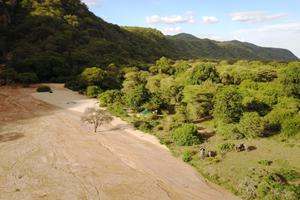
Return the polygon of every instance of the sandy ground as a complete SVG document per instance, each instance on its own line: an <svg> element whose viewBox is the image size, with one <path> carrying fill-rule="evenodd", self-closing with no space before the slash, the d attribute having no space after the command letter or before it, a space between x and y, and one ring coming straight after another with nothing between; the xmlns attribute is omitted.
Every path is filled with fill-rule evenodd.
<svg viewBox="0 0 300 200"><path fill-rule="evenodd" d="M190 166L173 157L167 149L159 144L155 137L137 132L129 125L116 118L111 124L102 125L97 134L91 133L91 127L80 122L80 114L86 107L97 106L96 101L65 89L58 85L53 85L54 93L46 93L40 94L34 93L34 89L0 87L0 200L29 200L33 199L68 200L126 199L130 200L139 199L196 199L200 200L221 199L238 199L225 191L216 189L203 181Z"/></svg>

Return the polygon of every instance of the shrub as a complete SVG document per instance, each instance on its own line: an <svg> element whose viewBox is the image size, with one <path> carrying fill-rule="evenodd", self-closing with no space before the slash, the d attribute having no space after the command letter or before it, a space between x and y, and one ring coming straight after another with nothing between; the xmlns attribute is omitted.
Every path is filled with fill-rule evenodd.
<svg viewBox="0 0 300 200"><path fill-rule="evenodd" d="M284 177L287 181L291 181L295 180L300 179L300 172L297 171L292 169L281 169L279 170L282 176L284 176Z"/></svg>
<svg viewBox="0 0 300 200"><path fill-rule="evenodd" d="M122 99L122 92L119 90L108 90L104 92L99 95L98 94L98 99L100 103L101 106L107 106L111 105L115 102L120 102Z"/></svg>
<svg viewBox="0 0 300 200"><path fill-rule="evenodd" d="M114 103L108 107L108 111L112 113L114 115L118 117L127 117L128 115L124 107L124 105L119 102L116 102Z"/></svg>
<svg viewBox="0 0 300 200"><path fill-rule="evenodd" d="M245 199L255 199L276 200L295 200L300 198L300 186L298 186L288 183L282 173L269 172L265 170L261 170L263 171L257 172L247 176L239 185L239 190L243 195Z"/></svg>
<svg viewBox="0 0 300 200"><path fill-rule="evenodd" d="M79 78L74 77L72 78L65 83L64 87L74 91L80 91L85 90L86 86L86 84L83 80Z"/></svg>
<svg viewBox="0 0 300 200"><path fill-rule="evenodd" d="M292 62L287 65L289 66L285 68L280 71L279 75L279 79L282 84L286 87L286 91L290 94L291 94L297 97L300 97L300 62Z"/></svg>
<svg viewBox="0 0 300 200"><path fill-rule="evenodd" d="M201 143L201 141L198 134L197 127L191 124L184 124L179 127L175 129L172 133L172 138L175 142L177 145L184 146L189 146L199 144Z"/></svg>
<svg viewBox="0 0 300 200"><path fill-rule="evenodd" d="M237 122L238 122L242 113L242 97L237 88L233 86L226 86L219 89L214 100L215 106L214 104L214 109L213 116L217 119L226 123Z"/></svg>
<svg viewBox="0 0 300 200"><path fill-rule="evenodd" d="M34 73L19 73L18 76L18 81L24 85L22 86L27 86L31 84L32 83L36 83L38 80L38 78L36 74Z"/></svg>
<svg viewBox="0 0 300 200"><path fill-rule="evenodd" d="M265 120L267 123L268 129L272 130L273 131L280 131L282 124L286 119L290 119L291 118L298 113L299 107L300 107L299 100L289 97L282 97L284 98L279 98L279 103L274 106L272 111L267 115L265 116Z"/></svg>
<svg viewBox="0 0 300 200"><path fill-rule="evenodd" d="M260 117L258 113L254 112L250 112L248 113L244 113L240 121L238 128L241 134L242 134L247 138L254 138L263 136L264 124L261 117Z"/></svg>
<svg viewBox="0 0 300 200"><path fill-rule="evenodd" d="M228 124L220 122L220 123L217 124L217 127L216 132L221 135L228 139L240 139L244 138L244 135L240 133L238 128L238 124L232 123L233 124Z"/></svg>
<svg viewBox="0 0 300 200"><path fill-rule="evenodd" d="M159 125L159 121L158 120L144 119L136 118L138 119L134 121L133 124L135 127L144 132L149 133L157 126Z"/></svg>
<svg viewBox="0 0 300 200"><path fill-rule="evenodd" d="M4 79L6 84L8 84L12 82L14 82L18 80L18 74L15 70L11 68L9 68L5 69L2 73L0 71L0 79Z"/></svg>
<svg viewBox="0 0 300 200"><path fill-rule="evenodd" d="M276 173L271 173L263 177L262 181L258 184L256 194L257 192L257 199L269 199L280 200L284 199L289 200L299 199L300 197L300 187L287 183L286 179L280 174Z"/></svg>
<svg viewBox="0 0 300 200"><path fill-rule="evenodd" d="M102 91L102 89L98 86L88 86L86 90L86 95L90 97L97 97Z"/></svg>
<svg viewBox="0 0 300 200"><path fill-rule="evenodd" d="M48 92L52 93L52 91L50 87L45 85L42 85L37 88L37 92Z"/></svg>
<svg viewBox="0 0 300 200"><path fill-rule="evenodd" d="M283 122L282 127L282 132L283 136L288 137L292 137L298 135L300 132L300 115L298 115L291 118L288 118Z"/></svg>
<svg viewBox="0 0 300 200"><path fill-rule="evenodd" d="M234 150L235 146L235 144L229 142L225 142L225 143L220 144L217 146L220 152L222 153L226 153Z"/></svg>
<svg viewBox="0 0 300 200"><path fill-rule="evenodd" d="M141 111L142 109L141 105L142 106L145 102L146 103L149 98L149 94L147 89L146 89L144 85L138 85L132 90L126 92L126 102L128 106L136 111Z"/></svg>
<svg viewBox="0 0 300 200"><path fill-rule="evenodd" d="M80 76L82 80L84 80L87 85L98 85L102 84L103 80L104 80L105 72L101 69L97 67L90 67L92 68L87 68L82 72Z"/></svg>
<svg viewBox="0 0 300 200"><path fill-rule="evenodd" d="M269 160L261 160L257 162L261 165L267 166L270 166L273 162Z"/></svg>
<svg viewBox="0 0 300 200"><path fill-rule="evenodd" d="M183 155L182 158L182 159L184 162L188 162L192 160L192 156L194 155L194 152L190 150L186 150Z"/></svg>

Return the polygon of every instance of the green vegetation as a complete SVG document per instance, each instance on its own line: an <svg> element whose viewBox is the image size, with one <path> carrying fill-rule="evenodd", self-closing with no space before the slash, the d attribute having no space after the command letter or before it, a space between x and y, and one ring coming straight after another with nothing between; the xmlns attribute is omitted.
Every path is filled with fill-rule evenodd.
<svg viewBox="0 0 300 200"><path fill-rule="evenodd" d="M100 105L105 107L113 114L133 123L136 128L155 135L170 148L174 155L182 156L183 161L188 162L207 178L232 190L246 199L299 199L299 178L300 98L300 62L291 52L281 49L263 48L247 43L237 41L219 42L199 38L186 34L166 36L154 29L134 27L121 27L107 23L90 12L80 0L51 0L43 1L31 0L11 1L5 0L0 11L2 22L0 26L0 84L8 84L18 82L26 86L39 81L64 82L66 87L99 99ZM112 119L101 110L90 110L85 113L84 122L93 123L96 131L99 124ZM210 153L215 152L218 154L199 158L198 153L201 143ZM248 144L246 151L238 152L234 151L235 145ZM94 112L98 118L93 120Z"/></svg>
<svg viewBox="0 0 300 200"><path fill-rule="evenodd" d="M202 141L199 138L198 134L197 129L194 125L188 124L184 124L176 128L172 133L172 137L176 144L182 146L189 146L197 144L198 144Z"/></svg>
<svg viewBox="0 0 300 200"><path fill-rule="evenodd" d="M162 56L177 59L192 59L196 58L219 59L231 59L295 61L299 59L289 51L284 49L266 48L259 47L252 44L235 41L225 42L219 42L206 39L200 39L187 34L180 34L173 36L166 36L156 29L135 27L121 27L106 22L89 11L86 5L79 0L47 0L43 1L33 0L25 0L15 1L3 0L1 4L0 16L1 20L0 29L0 64L5 64L7 68L13 69L18 73L35 73L40 81L64 82L76 79L87 67L92 66L104 70L96 75L105 75L103 85L104 89L117 89L121 83L121 74L117 69L133 65L145 66L144 63L152 63ZM197 84L207 79L217 81L216 71L213 66L208 67L203 63L194 67L190 81ZM168 68L168 59L159 61L153 71L170 74L176 69ZM256 78L263 80L271 80L275 74L268 71L261 71ZM84 77L87 84L94 85L102 79L92 80L94 77ZM290 92L298 96L297 86L291 86ZM281 79L286 84L293 79Z"/></svg>
<svg viewBox="0 0 300 200"><path fill-rule="evenodd" d="M19 82L25 87L26 87L33 83L37 83L38 82L38 78L36 74L32 73L19 73L17 77L18 82Z"/></svg>
<svg viewBox="0 0 300 200"><path fill-rule="evenodd" d="M98 96L101 92L102 91L100 87L98 86L92 85L94 86L88 86L86 90L86 95L90 97L94 97L94 98Z"/></svg>
<svg viewBox="0 0 300 200"><path fill-rule="evenodd" d="M208 179L222 185L247 199L298 199L299 195L298 190L300 178L298 178L300 160L295 155L300 154L299 137L299 122L300 101L299 97L295 92L296 85L291 84L297 81L293 73L292 79L288 68L300 68L300 62L285 63L279 62L237 61L230 64L226 61L181 60L175 61L163 57L152 65L145 67L131 67L124 70L124 81L120 90L108 90L98 96L101 105L106 106L113 114L133 123L135 127L145 132L156 135L162 144L167 145L175 156L181 157L183 161L190 163L204 176ZM200 145L206 149L206 155L200 157ZM294 90L284 90L288 84ZM279 177L289 177L282 183ZM243 146L239 150L238 146Z"/></svg>
<svg viewBox="0 0 300 200"><path fill-rule="evenodd" d="M257 162L260 164L266 166L270 166L272 163L272 161L266 160L261 160Z"/></svg>
<svg viewBox="0 0 300 200"><path fill-rule="evenodd" d="M250 112L248 113L244 113L240 121L238 129L239 129L239 132L247 138L252 138L261 137L263 136L264 124L261 117L260 117L258 113L254 112Z"/></svg>
<svg viewBox="0 0 300 200"><path fill-rule="evenodd" d="M190 162L192 160L192 156L196 153L192 152L194 151L188 150L186 151L185 151L182 157L182 160L185 162Z"/></svg>
<svg viewBox="0 0 300 200"><path fill-rule="evenodd" d="M121 102L122 94L122 92L118 90L108 90L104 92L99 95L98 98L101 106L109 106L116 102Z"/></svg>
<svg viewBox="0 0 300 200"><path fill-rule="evenodd" d="M298 115L296 116L292 117L294 118L289 118L285 119L282 125L282 130L283 130L282 134L287 137L288 137L298 136L299 138L300 132L300 116Z"/></svg>
<svg viewBox="0 0 300 200"><path fill-rule="evenodd" d="M228 142L224 142L226 143L222 143L218 145L218 149L221 153L225 153L233 151L235 147L235 144Z"/></svg>

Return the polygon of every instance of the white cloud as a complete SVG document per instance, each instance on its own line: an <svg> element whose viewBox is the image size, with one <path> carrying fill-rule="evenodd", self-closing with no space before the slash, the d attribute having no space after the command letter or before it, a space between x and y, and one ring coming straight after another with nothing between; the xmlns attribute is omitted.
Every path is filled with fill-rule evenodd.
<svg viewBox="0 0 300 200"><path fill-rule="evenodd" d="M230 13L229 16L230 16L232 21L244 22L253 23L264 22L279 19L283 18L287 16L287 14L283 13L271 14L267 12L261 11L249 11L247 12L240 12Z"/></svg>
<svg viewBox="0 0 300 200"><path fill-rule="evenodd" d="M99 4L95 1L97 0L81 0L82 2L86 4L89 8L94 7L95 7Z"/></svg>
<svg viewBox="0 0 300 200"><path fill-rule="evenodd" d="M195 23L194 17L191 15L189 14L185 16L181 15L167 16L163 16L155 15L146 17L146 22L150 24L170 24L187 23Z"/></svg>
<svg viewBox="0 0 300 200"><path fill-rule="evenodd" d="M181 27L179 26L177 27L168 27L163 29L162 32L166 35L174 35L180 33L182 33L183 32Z"/></svg>
<svg viewBox="0 0 300 200"><path fill-rule="evenodd" d="M241 38L245 39L250 42L263 46L275 47L284 48L288 49L295 53L300 58L300 46L299 48L300 40L300 21L293 21L291 22L281 23L266 25L251 29L243 29L232 32L231 34L237 37L237 38Z"/></svg>
<svg viewBox="0 0 300 200"><path fill-rule="evenodd" d="M220 22L219 21L216 17L212 16L203 16L202 18L202 22L208 24L212 24Z"/></svg>
<svg viewBox="0 0 300 200"><path fill-rule="evenodd" d="M284 23L271 25L265 26L260 28L259 31L288 31L299 32L300 34L300 22L291 22L287 23Z"/></svg>

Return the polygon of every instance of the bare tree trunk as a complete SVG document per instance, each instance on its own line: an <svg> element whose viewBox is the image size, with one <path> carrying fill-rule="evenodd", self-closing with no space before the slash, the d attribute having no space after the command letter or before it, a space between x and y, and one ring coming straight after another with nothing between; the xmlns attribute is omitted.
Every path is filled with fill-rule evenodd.
<svg viewBox="0 0 300 200"><path fill-rule="evenodd" d="M94 126L94 133L96 133L97 132L98 124L99 123L95 123Z"/></svg>

